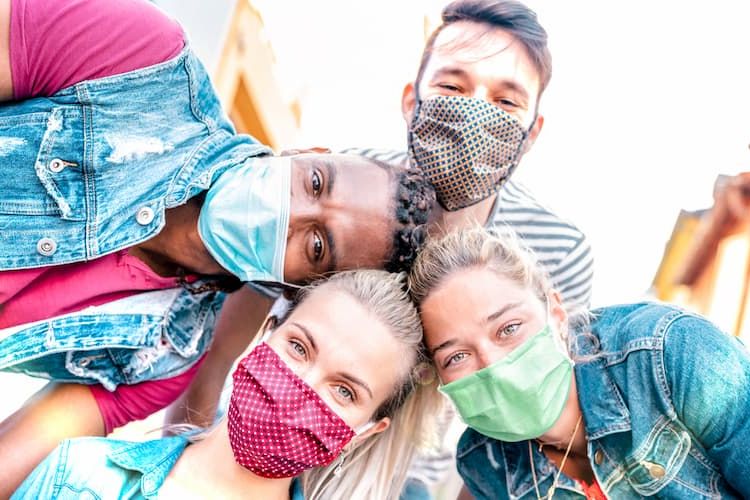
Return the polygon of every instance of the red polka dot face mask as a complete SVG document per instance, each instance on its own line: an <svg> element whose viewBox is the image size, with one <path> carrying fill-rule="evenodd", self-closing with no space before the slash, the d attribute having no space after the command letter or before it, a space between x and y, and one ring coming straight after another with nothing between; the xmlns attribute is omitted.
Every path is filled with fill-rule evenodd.
<svg viewBox="0 0 750 500"><path fill-rule="evenodd" d="M310 468L328 465L339 455L342 449L356 434L320 397L316 392L294 373L266 343L260 343L239 364L233 375L234 385L228 412L228 427L230 443L236 462L258 475L267 478L282 478L293 477Z"/></svg>

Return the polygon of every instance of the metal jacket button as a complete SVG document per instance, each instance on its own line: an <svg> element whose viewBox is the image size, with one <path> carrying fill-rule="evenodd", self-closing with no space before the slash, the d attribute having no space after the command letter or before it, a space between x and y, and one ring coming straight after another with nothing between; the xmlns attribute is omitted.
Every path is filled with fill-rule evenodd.
<svg viewBox="0 0 750 500"><path fill-rule="evenodd" d="M59 173L65 168L69 166L77 166L77 163L73 162L66 161L58 158L54 158L56 159L51 160L48 166L49 170L54 173Z"/></svg>
<svg viewBox="0 0 750 500"><path fill-rule="evenodd" d="M51 238L46 237L40 239L37 244L37 249L38 253L44 256L50 256L54 254L57 249L57 245L56 241Z"/></svg>
<svg viewBox="0 0 750 500"><path fill-rule="evenodd" d="M648 471L652 478L656 479L660 479L665 476L666 472L665 468L659 464L648 462L643 462L644 467L646 467Z"/></svg>
<svg viewBox="0 0 750 500"><path fill-rule="evenodd" d="M604 454L601 449L597 449L594 455L594 461L596 465L601 465L603 461L604 457Z"/></svg>
<svg viewBox="0 0 750 500"><path fill-rule="evenodd" d="M136 220L139 224L144 226L149 224L153 221L154 217L154 211L150 207L145 206L137 210L136 216Z"/></svg>

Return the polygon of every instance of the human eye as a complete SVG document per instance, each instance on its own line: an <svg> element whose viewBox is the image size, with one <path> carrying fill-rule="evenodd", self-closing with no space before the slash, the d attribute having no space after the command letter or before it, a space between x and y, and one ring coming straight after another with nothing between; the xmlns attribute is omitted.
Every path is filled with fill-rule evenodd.
<svg viewBox="0 0 750 500"><path fill-rule="evenodd" d="M460 352L447 356L443 363L443 368L447 368L456 364L464 360L468 355L466 352Z"/></svg>
<svg viewBox="0 0 750 500"><path fill-rule="evenodd" d="M458 94L462 92L462 91L461 87L455 84L448 82L441 82L443 83L438 83L436 86L441 89L447 92L448 93L454 94Z"/></svg>
<svg viewBox="0 0 750 500"><path fill-rule="evenodd" d="M311 176L311 185L314 196L319 196L321 192L322 188L322 176L319 170L313 169Z"/></svg>
<svg viewBox="0 0 750 500"><path fill-rule="evenodd" d="M315 262L321 261L323 256L324 250L324 244L322 238L318 232L312 232L312 251Z"/></svg>
<svg viewBox="0 0 750 500"><path fill-rule="evenodd" d="M293 354L303 359L307 357L307 350L303 343L295 339L289 339L289 345L291 349Z"/></svg>
<svg viewBox="0 0 750 500"><path fill-rule="evenodd" d="M513 323L502 326L497 334L500 338L507 337L512 337L516 335L521 325L520 323Z"/></svg>
<svg viewBox="0 0 750 500"><path fill-rule="evenodd" d="M349 403L354 402L356 398L354 392L348 387L344 385L336 385L335 388L335 393L337 398L344 401Z"/></svg>

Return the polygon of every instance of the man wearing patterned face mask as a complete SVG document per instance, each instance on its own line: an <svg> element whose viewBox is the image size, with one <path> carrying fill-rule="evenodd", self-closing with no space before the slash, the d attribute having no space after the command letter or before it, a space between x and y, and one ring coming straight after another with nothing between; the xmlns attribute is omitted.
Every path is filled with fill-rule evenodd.
<svg viewBox="0 0 750 500"><path fill-rule="evenodd" d="M434 185L439 203L432 212L431 224L436 233L483 223L486 227L515 232L536 255L569 309L587 307L590 301L593 276L593 261L590 246L585 236L577 227L546 208L523 186L510 177L523 156L533 145L545 121L538 105L551 76L551 58L547 45L547 34L532 10L515 0L454 0L442 10L442 23L427 40L415 81L405 84L401 104L409 141L409 153L366 149L347 150L399 166L409 164L421 168ZM436 481L436 463L414 471L414 477L425 482Z"/></svg>

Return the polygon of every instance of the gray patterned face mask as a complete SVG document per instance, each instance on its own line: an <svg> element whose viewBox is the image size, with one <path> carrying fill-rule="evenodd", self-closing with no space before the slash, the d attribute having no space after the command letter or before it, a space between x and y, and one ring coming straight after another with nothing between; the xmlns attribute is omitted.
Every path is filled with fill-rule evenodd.
<svg viewBox="0 0 750 500"><path fill-rule="evenodd" d="M417 103L417 108L409 132L409 150L411 163L422 170L434 186L438 200L445 209L453 211L475 204L489 197L499 190L518 164L529 131L524 128L518 119L494 105L481 99L456 96L435 96Z"/></svg>

